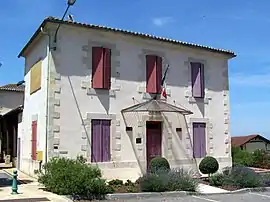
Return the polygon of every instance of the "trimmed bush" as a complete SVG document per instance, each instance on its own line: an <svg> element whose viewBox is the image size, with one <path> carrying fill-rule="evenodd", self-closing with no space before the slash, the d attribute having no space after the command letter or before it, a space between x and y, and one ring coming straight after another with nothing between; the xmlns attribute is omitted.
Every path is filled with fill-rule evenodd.
<svg viewBox="0 0 270 202"><path fill-rule="evenodd" d="M138 182L142 191L145 192L154 192L175 191L195 191L197 187L198 184L196 180L194 179L181 169L177 170L176 168L176 170L172 170L168 172L149 173L140 178L139 178Z"/></svg>
<svg viewBox="0 0 270 202"><path fill-rule="evenodd" d="M43 166L44 172L38 172L38 182L42 183L48 191L61 195L69 195L74 196L76 195L91 199L94 198L103 198L106 194L112 192L106 184L105 180L101 179L101 172L99 168L95 166L85 164L86 160L81 157L76 158L78 159L58 158L52 158L48 163Z"/></svg>
<svg viewBox="0 0 270 202"><path fill-rule="evenodd" d="M160 172L168 172L170 169L170 165L169 163L165 158L161 157L157 157L153 158L150 162L150 171L151 173Z"/></svg>
<svg viewBox="0 0 270 202"><path fill-rule="evenodd" d="M199 170L204 174L208 174L210 177L210 174L213 174L217 172L219 168L219 166L218 162L214 157L209 156L205 157L200 163L199 166Z"/></svg>

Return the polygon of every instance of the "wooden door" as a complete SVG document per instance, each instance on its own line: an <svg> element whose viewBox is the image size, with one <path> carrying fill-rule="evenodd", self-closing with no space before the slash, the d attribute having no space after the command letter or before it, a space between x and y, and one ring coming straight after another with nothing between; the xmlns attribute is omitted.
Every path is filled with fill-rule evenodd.
<svg viewBox="0 0 270 202"><path fill-rule="evenodd" d="M146 151L147 151L146 155L147 159L147 170L149 167L150 161L155 157L163 155L162 154L162 126L161 122L157 121L150 122L150 121L146 123Z"/></svg>

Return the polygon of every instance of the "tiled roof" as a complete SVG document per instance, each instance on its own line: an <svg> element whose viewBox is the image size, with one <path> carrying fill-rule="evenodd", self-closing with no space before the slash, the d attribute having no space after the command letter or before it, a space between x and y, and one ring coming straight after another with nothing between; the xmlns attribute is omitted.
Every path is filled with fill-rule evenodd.
<svg viewBox="0 0 270 202"><path fill-rule="evenodd" d="M24 85L17 86L17 84L6 84L8 85L0 86L0 91L11 91L24 92Z"/></svg>
<svg viewBox="0 0 270 202"><path fill-rule="evenodd" d="M18 56L18 57L22 56L24 52L35 38L40 32L41 28L45 26L48 22L55 23L60 23L68 25L70 25L92 29L107 31L125 34L128 35L135 36L143 38L155 40L164 42L168 42L168 43L180 45L193 48L206 50L209 51L218 53L225 54L231 57L236 57L235 53L229 50L215 48L207 46L191 43L175 40L163 37L160 37L143 33L124 30L116 28L106 27L108 26L97 25L84 23L74 22L67 20L63 20L53 17L47 17L45 19L37 30L26 45L22 50Z"/></svg>
<svg viewBox="0 0 270 202"><path fill-rule="evenodd" d="M260 135L256 134L252 134L254 135L243 136L239 136L231 137L231 142L232 146L237 147L241 146L245 144L253 139L257 137L259 137L265 140L266 141L270 141Z"/></svg>

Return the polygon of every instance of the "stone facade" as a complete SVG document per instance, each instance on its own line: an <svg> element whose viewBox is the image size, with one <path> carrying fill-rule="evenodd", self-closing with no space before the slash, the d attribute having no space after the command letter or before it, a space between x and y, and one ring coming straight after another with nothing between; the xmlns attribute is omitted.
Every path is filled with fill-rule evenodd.
<svg viewBox="0 0 270 202"><path fill-rule="evenodd" d="M48 80L43 76L44 82L48 84L48 108L44 108L42 116L48 116L47 131L40 131L42 146L47 135L47 157L58 156L75 158L79 154L85 156L91 164L91 119L111 119L110 138L111 149L110 153L111 162L95 163L103 170L103 175L107 178L135 179L146 171L146 121L153 120L162 120L162 155L168 159L172 167L183 167L198 173L198 164L201 159L193 159L193 139L192 122L206 122L206 149L207 155L215 156L220 163L220 168L231 166L229 116L228 59L226 55L165 43L117 33L71 27L64 24L59 32L56 50L50 50L44 59L49 62ZM162 69L163 73L168 65L170 66L167 77L167 103L189 109L194 114L187 116L171 113L164 113L159 116L146 113L133 113L125 115L121 114L121 110L130 106L149 100L153 95L146 93L146 83L145 58L146 54L154 54L162 57L163 61ZM111 49L111 90L96 90L91 87L92 57L92 49L95 45ZM201 99L192 98L190 62L203 62L205 71L205 97ZM51 24L47 29L49 33L53 33L54 28ZM132 131L126 131L126 127L132 127ZM137 138L141 139L141 143L136 143ZM25 127L30 123L24 122ZM24 116L28 116L27 112ZM45 147L41 148L45 151Z"/></svg>

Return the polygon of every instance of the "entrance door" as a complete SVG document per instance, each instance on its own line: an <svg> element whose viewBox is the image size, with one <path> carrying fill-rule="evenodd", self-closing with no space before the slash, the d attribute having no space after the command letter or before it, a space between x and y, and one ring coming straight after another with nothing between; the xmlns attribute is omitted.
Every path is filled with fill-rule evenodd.
<svg viewBox="0 0 270 202"><path fill-rule="evenodd" d="M161 122L157 121L147 121L146 124L146 144L147 150L146 148L147 154L146 152L147 162L147 170L149 167L150 161L155 157L163 155L162 154L161 148L162 140L162 126Z"/></svg>

